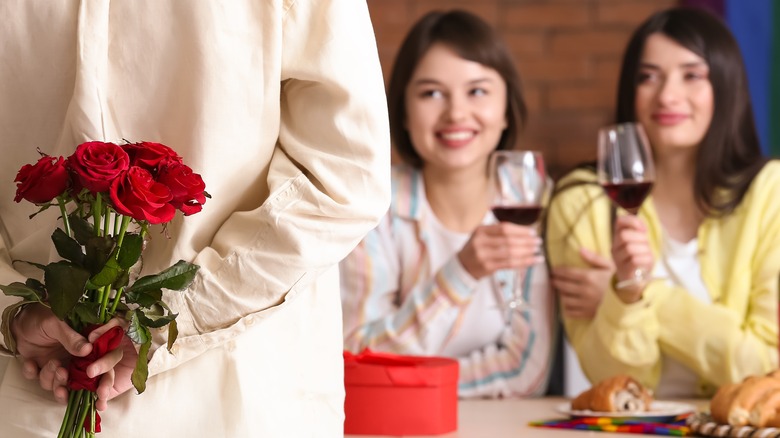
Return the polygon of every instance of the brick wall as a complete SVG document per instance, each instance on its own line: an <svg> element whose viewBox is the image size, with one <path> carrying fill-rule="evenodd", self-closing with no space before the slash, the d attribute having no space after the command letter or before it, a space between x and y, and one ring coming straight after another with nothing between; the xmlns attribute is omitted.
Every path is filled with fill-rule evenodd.
<svg viewBox="0 0 780 438"><path fill-rule="evenodd" d="M629 36L638 24L655 11L676 4L677 0L367 0L375 29L380 57L387 79L400 42L416 19L430 10L460 8L476 13L497 28L513 52L523 81L526 100L530 110L530 121L518 147L543 150L551 174L556 177L569 167L582 161L595 159L597 128L612 121L620 60Z"/></svg>

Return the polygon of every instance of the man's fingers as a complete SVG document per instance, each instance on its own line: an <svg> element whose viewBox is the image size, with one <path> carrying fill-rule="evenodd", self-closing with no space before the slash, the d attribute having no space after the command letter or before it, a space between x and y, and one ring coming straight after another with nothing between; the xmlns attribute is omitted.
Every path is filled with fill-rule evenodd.
<svg viewBox="0 0 780 438"><path fill-rule="evenodd" d="M604 257L597 253L588 249L584 247L580 249L580 254L583 259L593 267L597 268L606 269L614 269L614 264L611 258Z"/></svg>
<svg viewBox="0 0 780 438"><path fill-rule="evenodd" d="M109 331L111 328L119 326L124 328L118 318L113 318L106 323L102 325L91 332L88 337L88 342L93 343L101 336L105 333Z"/></svg>
<svg viewBox="0 0 780 438"><path fill-rule="evenodd" d="M91 352L92 348L91 344L81 335L70 327L64 321L49 319L43 329L47 335L61 344L65 350L73 356L80 357L85 356Z"/></svg>
<svg viewBox="0 0 780 438"><path fill-rule="evenodd" d="M22 373L25 378L29 380L33 380L38 378L39 368L37 364L32 360L24 360L22 367Z"/></svg>
<svg viewBox="0 0 780 438"><path fill-rule="evenodd" d="M107 353L102 357L98 359L87 367L86 372L88 377L93 378L110 371L120 362L123 356L123 351L121 347L113 350Z"/></svg>

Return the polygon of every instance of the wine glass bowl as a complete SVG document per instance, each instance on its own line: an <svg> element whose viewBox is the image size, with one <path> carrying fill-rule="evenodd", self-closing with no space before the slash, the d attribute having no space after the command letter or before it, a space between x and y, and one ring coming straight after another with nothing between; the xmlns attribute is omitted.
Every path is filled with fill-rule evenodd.
<svg viewBox="0 0 780 438"><path fill-rule="evenodd" d="M647 137L641 125L637 123L622 123L605 127L599 130L598 137L598 151L597 178L605 193L614 203L633 215L637 214L641 206L651 191L655 178L655 172L652 154ZM634 274L634 278L617 283L619 289L627 286L644 283L648 274L639 268Z"/></svg>
<svg viewBox="0 0 780 438"><path fill-rule="evenodd" d="M493 152L490 157L489 168L491 183L493 188L492 211L497 220L503 222L509 222L520 225L531 226L539 220L543 207L543 200L547 193L547 183L548 179L542 154L537 151L502 150ZM513 297L504 304L511 309L522 309L528 306L522 296L522 280L529 271L516 273L512 293Z"/></svg>

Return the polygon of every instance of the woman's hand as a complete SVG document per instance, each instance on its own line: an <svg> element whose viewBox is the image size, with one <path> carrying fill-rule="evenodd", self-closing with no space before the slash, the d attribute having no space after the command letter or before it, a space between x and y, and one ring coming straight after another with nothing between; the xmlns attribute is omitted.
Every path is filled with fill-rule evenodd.
<svg viewBox="0 0 780 438"><path fill-rule="evenodd" d="M615 232L612 249L612 254L616 269L616 276L617 282L635 279L635 273L640 270L648 275L652 270L655 262L648 238L646 226L642 220L632 215L621 215L616 218L615 225ZM616 291L620 299L626 303L632 303L641 299L646 282L623 287Z"/></svg>
<svg viewBox="0 0 780 438"><path fill-rule="evenodd" d="M478 279L490 275L499 270L527 268L544 260L541 254L541 241L534 228L514 224L506 222L479 226L473 233L468 241L458 254L458 258L463 266L473 277Z"/></svg>
<svg viewBox="0 0 780 438"><path fill-rule="evenodd" d="M44 390L51 391L59 403L66 404L68 399L68 373L67 366L71 356L82 357L87 356L93 349L92 343L109 329L121 324L118 319L114 319L90 333L88 340L53 314L49 308L39 304L32 304L25 307L14 319L11 324L11 330L16 341L19 354L23 358L22 372L25 378L32 380L37 379ZM97 392L98 398L96 404L97 410L105 410L108 401L133 387L130 379L137 357L135 347L129 338L124 335L120 347L108 353L87 367L87 373L89 377L101 376Z"/></svg>
<svg viewBox="0 0 780 438"><path fill-rule="evenodd" d="M585 268L565 266L556 267L552 269L552 282L559 295L564 315L569 318L586 319L591 319L595 316L604 294L615 271L615 266L611 259L603 257L596 253L582 247L579 252L581 256L590 266Z"/></svg>

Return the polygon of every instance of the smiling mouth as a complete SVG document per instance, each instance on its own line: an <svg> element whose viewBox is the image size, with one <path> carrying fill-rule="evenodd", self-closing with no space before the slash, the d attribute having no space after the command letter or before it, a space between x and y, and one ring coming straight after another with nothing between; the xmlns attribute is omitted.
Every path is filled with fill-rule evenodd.
<svg viewBox="0 0 780 438"><path fill-rule="evenodd" d="M689 119L689 116L684 114L654 114L652 117L655 122L661 125L666 126L671 126L676 125L680 123Z"/></svg>
<svg viewBox="0 0 780 438"><path fill-rule="evenodd" d="M438 136L442 139L446 141L462 141L469 140L474 137L474 133L470 131L460 131L456 132L442 133Z"/></svg>

